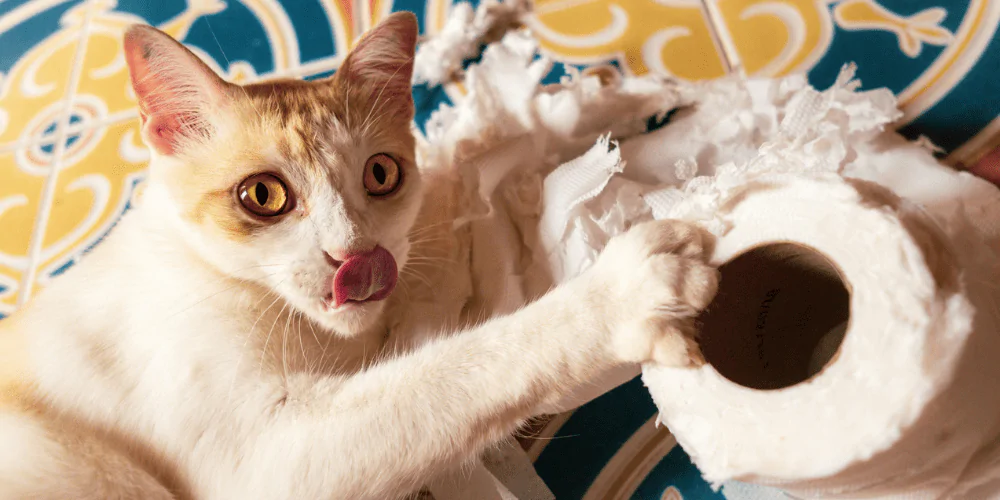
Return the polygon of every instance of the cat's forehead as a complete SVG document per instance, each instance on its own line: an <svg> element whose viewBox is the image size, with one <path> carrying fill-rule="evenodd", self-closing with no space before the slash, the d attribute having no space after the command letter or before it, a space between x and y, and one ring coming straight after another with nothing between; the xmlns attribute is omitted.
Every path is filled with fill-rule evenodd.
<svg viewBox="0 0 1000 500"><path fill-rule="evenodd" d="M241 97L244 102L241 113L243 119L258 126L251 135L265 135L288 160L310 163L323 161L325 157L345 148L351 148L367 143L404 143L396 154L410 156L412 139L408 121L392 113L386 113L378 99L373 100L369 90L340 85L333 79L319 81L273 80L242 87Z"/></svg>
<svg viewBox="0 0 1000 500"><path fill-rule="evenodd" d="M258 112L272 115L284 121L294 120L304 122L321 123L333 118L342 119L343 109L341 105L347 90L332 82L324 81L316 82L288 79L278 79L242 86L242 94L248 101L249 106Z"/></svg>
<svg viewBox="0 0 1000 500"><path fill-rule="evenodd" d="M250 128L253 133L268 136L282 154L290 160L315 161L315 157L320 151L329 148L330 139L352 134L344 125L343 91L336 85L293 80L279 80L244 86L242 90L244 104L241 108L241 117L246 123L258 125Z"/></svg>

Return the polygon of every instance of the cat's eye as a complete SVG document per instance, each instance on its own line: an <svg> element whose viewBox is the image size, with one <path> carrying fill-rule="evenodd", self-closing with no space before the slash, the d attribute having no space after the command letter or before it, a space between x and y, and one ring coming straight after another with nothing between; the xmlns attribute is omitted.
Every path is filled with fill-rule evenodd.
<svg viewBox="0 0 1000 500"><path fill-rule="evenodd" d="M289 192L284 182L274 174L260 173L249 177L240 184L237 192L240 202L244 208L253 214L259 216L268 217L283 214L290 208L289 197Z"/></svg>
<svg viewBox="0 0 1000 500"><path fill-rule="evenodd" d="M376 154L367 160L364 170L363 177L364 186L368 194L372 196L384 196L392 193L397 190L401 182L401 171L397 162L392 158L385 154Z"/></svg>

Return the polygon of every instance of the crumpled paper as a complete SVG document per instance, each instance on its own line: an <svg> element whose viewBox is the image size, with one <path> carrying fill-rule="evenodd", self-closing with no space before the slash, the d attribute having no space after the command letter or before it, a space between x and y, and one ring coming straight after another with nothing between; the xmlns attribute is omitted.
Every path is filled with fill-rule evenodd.
<svg viewBox="0 0 1000 500"><path fill-rule="evenodd" d="M470 3L458 3L454 4L444 26L436 35L420 44L415 55L413 84L423 84L439 85L461 78L463 62L477 55L484 44L490 43L517 24L529 9L528 1L520 0L507 0L502 2L495 0L483 0L475 10Z"/></svg>
<svg viewBox="0 0 1000 500"><path fill-rule="evenodd" d="M924 144L909 142L886 128L900 116L893 94L885 89L861 91L852 66L846 66L832 86L821 92L811 87L802 75L772 80L745 80L735 76L700 84L684 84L653 75L620 77L601 69L583 73L572 71L557 86L539 84L552 66L528 31L513 31L486 48L480 62L469 67L463 77L468 94L453 106L444 106L430 117L418 155L421 164L447 169L460 176L466 189L465 214L453 224L471 229L473 298L464 312L472 319L510 312L591 265L608 240L634 223L650 219L673 218L695 221L718 235L727 230L726 221L717 215L728 193L758 176L782 172L827 172L875 181L930 208L947 230L964 238L984 240L1000 251L1000 195L994 187L966 173L957 173L934 160ZM443 81L498 19L462 8L455 11L441 39L428 41L418 56L415 81ZM559 410L578 406L638 374L638 368L609 374L606 386L583 388ZM647 133L648 118L672 116L669 125ZM732 498L746 498L743 484L723 489Z"/></svg>
<svg viewBox="0 0 1000 500"><path fill-rule="evenodd" d="M476 318L511 311L549 288L553 282L546 269L532 269L534 240L541 211L543 179L558 165L584 154L601 136L628 137L643 133L648 117L670 110L681 101L676 84L664 78L653 76L617 80L613 85L602 84L602 74L583 75L573 71L559 85L541 86L541 82L552 66L552 61L538 55L537 43L527 31L514 31L486 48L480 62L467 68L463 84L469 93L454 106L445 106L433 113L425 126L426 138L417 153L420 163L450 170L461 176L469 194L463 216L455 221L456 227L470 225L479 244L474 244L473 263L477 294L468 313Z"/></svg>

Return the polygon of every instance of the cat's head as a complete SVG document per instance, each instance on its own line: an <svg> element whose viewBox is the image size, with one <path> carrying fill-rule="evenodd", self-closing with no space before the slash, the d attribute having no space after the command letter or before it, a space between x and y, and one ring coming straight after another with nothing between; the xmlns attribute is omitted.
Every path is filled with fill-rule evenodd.
<svg viewBox="0 0 1000 500"><path fill-rule="evenodd" d="M411 125L414 109L410 85L417 32L415 16L397 12L366 34L332 77L321 81L278 80L241 86L224 81L190 51L164 33L147 26L132 26L125 35L125 56L140 111L142 137L152 151L149 182L143 202L164 214L162 220L174 226L174 234L220 271L232 277L261 285L326 327L345 336L360 333L379 316L409 253L408 233L419 209L421 189Z"/></svg>

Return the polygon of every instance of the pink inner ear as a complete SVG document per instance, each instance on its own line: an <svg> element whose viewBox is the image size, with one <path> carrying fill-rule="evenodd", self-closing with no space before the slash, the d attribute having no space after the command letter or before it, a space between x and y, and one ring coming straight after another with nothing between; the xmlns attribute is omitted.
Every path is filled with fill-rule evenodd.
<svg viewBox="0 0 1000 500"><path fill-rule="evenodd" d="M161 154L172 155L184 139L208 136L210 131L204 117L207 105L221 89L218 78L191 53L179 43L151 27L140 26L131 28L127 31L124 42L125 56L129 68L131 80L139 105L144 138L151 147Z"/></svg>
<svg viewBox="0 0 1000 500"><path fill-rule="evenodd" d="M175 145L179 142L181 131L181 124L174 116L166 113L155 113L149 116L144 126L146 130L145 137L148 142L160 153L166 155L173 155L175 152Z"/></svg>

